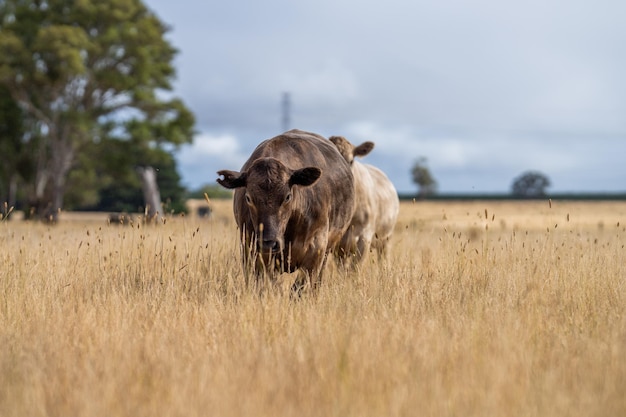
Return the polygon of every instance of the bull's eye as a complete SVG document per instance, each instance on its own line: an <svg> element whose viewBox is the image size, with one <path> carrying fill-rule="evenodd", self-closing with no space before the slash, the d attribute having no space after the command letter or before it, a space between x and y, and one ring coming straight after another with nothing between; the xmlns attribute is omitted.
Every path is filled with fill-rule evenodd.
<svg viewBox="0 0 626 417"><path fill-rule="evenodd" d="M285 203L289 203L292 199L292 194L290 191L286 196L284 201Z"/></svg>
<svg viewBox="0 0 626 417"><path fill-rule="evenodd" d="M252 205L252 201L251 197L247 194L245 194L245 200L248 205Z"/></svg>

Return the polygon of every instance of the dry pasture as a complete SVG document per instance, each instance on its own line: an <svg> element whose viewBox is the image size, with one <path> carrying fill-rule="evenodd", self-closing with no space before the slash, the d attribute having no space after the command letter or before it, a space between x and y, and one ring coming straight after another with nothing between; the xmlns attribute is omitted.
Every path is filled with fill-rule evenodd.
<svg viewBox="0 0 626 417"><path fill-rule="evenodd" d="M61 213L61 224L53 227L18 221L0 221L0 416L7 416L412 416L626 416L626 202L403 202L388 264L369 259L358 274L346 274L331 265L318 295L293 301L284 290L289 283L259 295L243 288L238 243L229 201L216 201L212 220L172 217L157 225L112 226L102 217Z"/></svg>

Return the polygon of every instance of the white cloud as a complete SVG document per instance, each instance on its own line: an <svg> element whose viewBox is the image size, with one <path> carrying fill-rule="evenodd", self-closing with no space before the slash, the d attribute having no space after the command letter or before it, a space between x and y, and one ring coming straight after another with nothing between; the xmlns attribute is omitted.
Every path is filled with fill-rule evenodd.
<svg viewBox="0 0 626 417"><path fill-rule="evenodd" d="M214 183L216 176L216 171L223 169L238 170L248 157L241 151L240 142L233 134L218 134L214 135L207 133L201 133L195 137L193 144L182 146L176 156L185 185L191 188L197 188L205 184Z"/></svg>
<svg viewBox="0 0 626 417"><path fill-rule="evenodd" d="M367 140L372 141L376 144L374 156L379 153L389 156L397 156L399 160L413 161L420 157L425 157L433 164L446 168L462 168L478 161L482 153L476 146L476 143L448 134L443 134L439 132L429 132L413 128L409 126L388 128L371 122L361 122L350 125L347 129L347 138L357 144Z"/></svg>
<svg viewBox="0 0 626 417"><path fill-rule="evenodd" d="M213 136L205 133L197 136L194 142L195 146L195 151L209 155L220 156L236 154L239 152L239 144L233 135L226 134L218 136Z"/></svg>
<svg viewBox="0 0 626 417"><path fill-rule="evenodd" d="M182 146L177 159L182 163L196 164L209 157L218 157L229 158L236 157L239 151L240 146L236 138L232 135L227 134L217 135L212 135L205 133L200 133L194 139L193 144Z"/></svg>

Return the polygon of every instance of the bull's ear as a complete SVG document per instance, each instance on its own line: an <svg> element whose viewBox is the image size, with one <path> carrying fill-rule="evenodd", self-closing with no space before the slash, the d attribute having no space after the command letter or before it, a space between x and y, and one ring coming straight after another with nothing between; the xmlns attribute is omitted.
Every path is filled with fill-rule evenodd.
<svg viewBox="0 0 626 417"><path fill-rule="evenodd" d="M356 147L354 149L353 153L355 157L361 157L365 156L370 153L373 149L375 145L373 142L367 141Z"/></svg>
<svg viewBox="0 0 626 417"><path fill-rule="evenodd" d="M217 172L217 174L224 177L223 179L219 178L218 177L217 182L225 188L232 189L246 186L246 172L242 173L234 171L226 170L222 170Z"/></svg>
<svg viewBox="0 0 626 417"><path fill-rule="evenodd" d="M296 185L305 186L309 186L313 184L318 180L321 175L321 170L316 167L307 167L294 171L290 178L289 183L290 186Z"/></svg>

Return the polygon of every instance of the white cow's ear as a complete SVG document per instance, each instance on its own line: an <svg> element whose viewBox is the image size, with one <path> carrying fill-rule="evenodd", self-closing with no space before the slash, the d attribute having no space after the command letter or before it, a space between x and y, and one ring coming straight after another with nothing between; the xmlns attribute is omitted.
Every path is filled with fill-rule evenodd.
<svg viewBox="0 0 626 417"><path fill-rule="evenodd" d="M309 186L313 184L318 180L321 175L321 170L316 167L307 167L294 171L290 178L289 183L290 186L296 185L305 186Z"/></svg>
<svg viewBox="0 0 626 417"><path fill-rule="evenodd" d="M367 141L358 146L354 148L353 155L356 157L361 157L365 156L370 153L373 149L375 145L373 142Z"/></svg>
<svg viewBox="0 0 626 417"><path fill-rule="evenodd" d="M243 173L227 170L222 170L217 172L218 175L223 176L223 179L218 177L217 182L225 188L232 189L246 186L246 182L247 176L245 172Z"/></svg>

